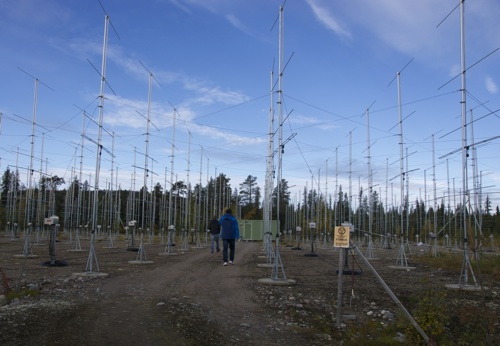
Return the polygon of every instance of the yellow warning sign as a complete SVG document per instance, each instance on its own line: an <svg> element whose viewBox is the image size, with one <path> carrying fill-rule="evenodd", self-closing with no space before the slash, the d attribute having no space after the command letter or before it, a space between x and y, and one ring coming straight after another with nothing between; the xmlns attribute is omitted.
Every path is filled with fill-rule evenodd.
<svg viewBox="0 0 500 346"><path fill-rule="evenodd" d="M334 241L334 247L348 248L349 246L350 232L350 228L345 226L337 226L336 228L335 226Z"/></svg>

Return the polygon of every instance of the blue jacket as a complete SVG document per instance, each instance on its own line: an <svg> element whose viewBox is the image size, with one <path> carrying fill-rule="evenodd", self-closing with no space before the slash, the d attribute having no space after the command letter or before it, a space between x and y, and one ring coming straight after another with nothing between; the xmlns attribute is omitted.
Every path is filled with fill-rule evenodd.
<svg viewBox="0 0 500 346"><path fill-rule="evenodd" d="M236 219L232 214L226 213L220 218L219 223L221 226L221 239L235 239L239 238L239 230L238 223Z"/></svg>

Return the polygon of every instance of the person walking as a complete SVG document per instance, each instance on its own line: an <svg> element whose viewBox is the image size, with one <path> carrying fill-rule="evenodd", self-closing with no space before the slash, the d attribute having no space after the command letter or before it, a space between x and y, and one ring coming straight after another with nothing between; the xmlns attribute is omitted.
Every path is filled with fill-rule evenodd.
<svg viewBox="0 0 500 346"><path fill-rule="evenodd" d="M232 214L231 209L227 209L225 214L220 218L219 223L221 227L221 238L223 242L223 265L226 266L228 262L228 246L229 248L229 263L234 265L235 249L235 239L239 239L239 230L238 223L236 219Z"/></svg>
<svg viewBox="0 0 500 346"><path fill-rule="evenodd" d="M211 238L211 253L215 253L214 252L215 249L218 253L220 250L219 243L220 231L221 227L216 217L215 218L214 216L209 225L209 229ZM216 246L214 248L214 242Z"/></svg>

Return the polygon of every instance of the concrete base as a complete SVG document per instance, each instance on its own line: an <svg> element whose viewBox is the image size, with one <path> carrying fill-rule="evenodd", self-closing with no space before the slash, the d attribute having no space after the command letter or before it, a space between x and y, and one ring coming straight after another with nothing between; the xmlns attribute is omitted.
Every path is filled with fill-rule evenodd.
<svg viewBox="0 0 500 346"><path fill-rule="evenodd" d="M132 260L127 262L130 264L137 265L145 265L152 264L155 262L153 261L144 261L136 260Z"/></svg>
<svg viewBox="0 0 500 346"><path fill-rule="evenodd" d="M406 266L389 266L388 268L392 269L401 270L412 270L416 269L416 267Z"/></svg>
<svg viewBox="0 0 500 346"><path fill-rule="evenodd" d="M274 267L274 264L262 263L261 264L257 264L257 267L262 268L270 268ZM282 265L278 266L281 268L284 266Z"/></svg>
<svg viewBox="0 0 500 346"><path fill-rule="evenodd" d="M40 256L36 255L32 255L34 254L28 255L20 254L18 255L13 255L13 257L20 258L27 258L31 259L33 258L37 258Z"/></svg>
<svg viewBox="0 0 500 346"><path fill-rule="evenodd" d="M343 315L342 318L344 320L357 320L357 316L355 315L345 314L347 315Z"/></svg>
<svg viewBox="0 0 500 346"><path fill-rule="evenodd" d="M471 285L453 284L448 284L444 286L448 289L456 290L473 291L479 291L487 288L482 288L481 286Z"/></svg>
<svg viewBox="0 0 500 346"><path fill-rule="evenodd" d="M296 283L296 281L292 279L276 279L268 278L258 279L258 283L266 285L277 286L294 286Z"/></svg>
<svg viewBox="0 0 500 346"><path fill-rule="evenodd" d="M74 276L81 277L89 277L93 278L102 277L108 277L109 275L110 274L99 272L83 272L79 273L75 273L71 274Z"/></svg>

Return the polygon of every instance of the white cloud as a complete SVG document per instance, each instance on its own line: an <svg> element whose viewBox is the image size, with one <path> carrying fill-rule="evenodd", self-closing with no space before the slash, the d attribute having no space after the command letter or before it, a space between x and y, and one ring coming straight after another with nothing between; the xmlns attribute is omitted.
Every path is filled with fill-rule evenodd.
<svg viewBox="0 0 500 346"><path fill-rule="evenodd" d="M234 134L218 129L214 129L214 127L192 124L191 123L189 128L192 133L196 133L211 138L211 139L222 140L227 144L234 146L238 146L245 145L243 146L261 144L267 142L267 138L259 137L247 137Z"/></svg>
<svg viewBox="0 0 500 346"><path fill-rule="evenodd" d="M423 58L442 56L456 48L459 43L458 23L455 16L448 18L440 27L436 28L439 23L454 7L450 3L431 0L407 0L403 1L389 0L368 1L364 0L352 0L347 2L324 2L323 6L329 8L331 12L335 11L348 25L356 29L355 36L361 38L364 34L373 37L375 46L380 46L376 40L382 41L387 46L395 50L411 56L416 56ZM318 2L319 0L307 0Z"/></svg>
<svg viewBox="0 0 500 346"><path fill-rule="evenodd" d="M229 23L232 25L237 29L250 36L253 36L250 31L236 16L232 14L229 14L224 17L229 21Z"/></svg>
<svg viewBox="0 0 500 346"><path fill-rule="evenodd" d="M328 131L336 128L339 126L332 124L331 120L326 122L315 117L300 115L293 114L290 118L290 123L297 125L298 127L294 128L294 130L312 127L314 127L320 130Z"/></svg>
<svg viewBox="0 0 500 346"><path fill-rule="evenodd" d="M293 114L290 119L290 122L295 124L302 125L314 125L318 123L320 121L319 120L313 117L306 116Z"/></svg>
<svg viewBox="0 0 500 346"><path fill-rule="evenodd" d="M108 126L125 127L135 129L146 129L147 123L147 114L148 104L146 101L142 101L127 99L117 96L111 96L107 98L105 107L106 111L103 121ZM162 105L153 101L151 107L150 120L152 124L151 131L156 131L153 127L163 128L171 126L172 111L170 111Z"/></svg>
<svg viewBox="0 0 500 346"><path fill-rule="evenodd" d="M183 11L189 14L191 14L192 13L188 6L181 2L183 1L174 0L170 0L170 4L171 3L175 6L179 8Z"/></svg>
<svg viewBox="0 0 500 346"><path fill-rule="evenodd" d="M239 104L245 102L249 100L248 96L245 95L239 91L235 90L223 90L217 86L207 86L204 82L196 81L185 77L184 84L184 88L188 90L194 91L200 95L191 100L191 102L199 103L204 105L208 105L218 103L222 103L228 105L234 105Z"/></svg>
<svg viewBox="0 0 500 346"><path fill-rule="evenodd" d="M498 91L498 87L494 80L489 76L485 78L485 84L487 91L491 93L492 94L496 94Z"/></svg>
<svg viewBox="0 0 500 346"><path fill-rule="evenodd" d="M320 22L339 36L345 38L351 38L351 33L344 29L337 20L333 17L328 8L319 5L316 0L307 0L308 5L310 6L316 17L319 22Z"/></svg>

